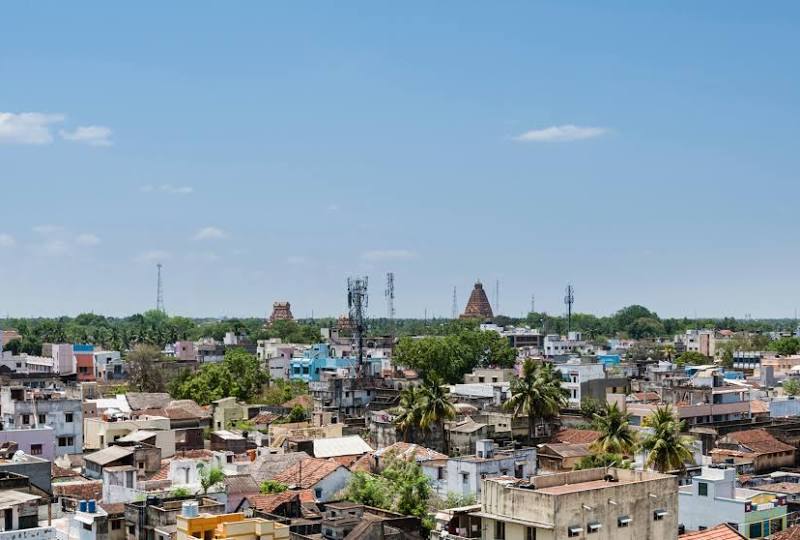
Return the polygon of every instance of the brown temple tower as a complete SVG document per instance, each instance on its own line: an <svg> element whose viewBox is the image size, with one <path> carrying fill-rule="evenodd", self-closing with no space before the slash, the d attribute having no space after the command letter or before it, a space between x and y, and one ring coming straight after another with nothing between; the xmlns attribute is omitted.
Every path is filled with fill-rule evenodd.
<svg viewBox="0 0 800 540"><path fill-rule="evenodd" d="M465 311L460 317L462 319L493 319L493 311L490 303L484 290L481 282L477 282L473 290L470 295Z"/></svg>
<svg viewBox="0 0 800 540"><path fill-rule="evenodd" d="M269 325L279 320L290 321L294 320L292 315L289 302L273 302L273 309L272 313L269 318Z"/></svg>

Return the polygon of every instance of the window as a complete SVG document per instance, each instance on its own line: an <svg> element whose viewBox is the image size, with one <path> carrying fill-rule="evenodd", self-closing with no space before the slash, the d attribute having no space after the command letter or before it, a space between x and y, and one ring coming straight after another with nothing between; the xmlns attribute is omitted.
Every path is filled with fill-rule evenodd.
<svg viewBox="0 0 800 540"><path fill-rule="evenodd" d="M443 480L444 478L444 467L438 467L437 470L437 480Z"/></svg>
<svg viewBox="0 0 800 540"><path fill-rule="evenodd" d="M323 492L322 488L315 488L314 492L315 494L315 498L320 499L322 496Z"/></svg>
<svg viewBox="0 0 800 540"><path fill-rule="evenodd" d="M536 528L534 527L527 527L526 530L526 539L524 540L536 540Z"/></svg>
<svg viewBox="0 0 800 540"><path fill-rule="evenodd" d="M582 528L578 526L570 526L572 527L568 527L568 537L575 537L579 536L582 531Z"/></svg>
<svg viewBox="0 0 800 540"><path fill-rule="evenodd" d="M74 414L72 413L65 413L65 422L68 423L72 423L74 420Z"/></svg>
<svg viewBox="0 0 800 540"><path fill-rule="evenodd" d="M84 530L91 531L92 529L92 524L83 523L82 525Z"/></svg>
<svg viewBox="0 0 800 540"><path fill-rule="evenodd" d="M27 414L23 414L22 417L22 423L23 425L27 425L30 424L30 415Z"/></svg>
<svg viewBox="0 0 800 540"><path fill-rule="evenodd" d="M770 534L774 534L783 530L783 523L782 518L778 518L776 519L772 519L770 522L770 528L769 532Z"/></svg>
<svg viewBox="0 0 800 540"><path fill-rule="evenodd" d="M505 540L505 522L499 521L495 521L495 540Z"/></svg>
<svg viewBox="0 0 800 540"><path fill-rule="evenodd" d="M131 488L135 487L134 486L134 471L126 471L126 487Z"/></svg>
<svg viewBox="0 0 800 540"><path fill-rule="evenodd" d="M626 515L627 516L622 516L618 517L617 523L619 528L627 528L631 522L632 521L631 517Z"/></svg>
<svg viewBox="0 0 800 540"><path fill-rule="evenodd" d="M42 444L31 444L30 449L30 451L31 455L35 456L42 455L43 447L42 449Z"/></svg>
<svg viewBox="0 0 800 540"><path fill-rule="evenodd" d="M38 423L41 424L46 424L46 414L38 414Z"/></svg>
<svg viewBox="0 0 800 540"><path fill-rule="evenodd" d="M749 529L749 538L758 538L762 536L762 525L759 521L759 523L754 523L750 524Z"/></svg>
<svg viewBox="0 0 800 540"><path fill-rule="evenodd" d="M708 484L704 482L698 482L698 495L701 496L708 496Z"/></svg>
<svg viewBox="0 0 800 540"><path fill-rule="evenodd" d="M602 524L598 522L592 522L587 524L587 530L588 534L591 534L598 533L602 527Z"/></svg>
<svg viewBox="0 0 800 540"><path fill-rule="evenodd" d="M128 525L128 534L131 535L135 535L136 532L135 527L134 525L130 525L129 527Z"/></svg>
<svg viewBox="0 0 800 540"><path fill-rule="evenodd" d="M118 520L112 520L112 530L117 530L121 529L122 525L122 520L116 519Z"/></svg>
<svg viewBox="0 0 800 540"><path fill-rule="evenodd" d="M664 517L669 513L665 510L655 510L653 514L653 520L656 521L660 521L664 519Z"/></svg>

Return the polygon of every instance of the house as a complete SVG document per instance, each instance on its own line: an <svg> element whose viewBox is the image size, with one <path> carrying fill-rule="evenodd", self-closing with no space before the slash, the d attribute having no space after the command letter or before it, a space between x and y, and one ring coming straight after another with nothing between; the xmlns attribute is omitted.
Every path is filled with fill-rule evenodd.
<svg viewBox="0 0 800 540"><path fill-rule="evenodd" d="M94 361L94 346L87 344L73 344L73 356L74 356L78 382L92 382L96 381Z"/></svg>
<svg viewBox="0 0 800 540"><path fill-rule="evenodd" d="M238 510L244 500L250 497L260 494L260 486L250 474L237 474L235 475L226 475L223 482L227 496L226 509L227 512L233 512Z"/></svg>
<svg viewBox="0 0 800 540"><path fill-rule="evenodd" d="M678 521L677 479L672 476L646 471L638 471L610 468L602 468L555 474L524 479L500 478L483 480L481 509L473 514L481 519L480 530L484 539L528 539L545 538L555 540L578 537L602 540L618 539L645 540L673 540L676 536ZM442 538L441 533L430 538Z"/></svg>
<svg viewBox="0 0 800 540"><path fill-rule="evenodd" d="M141 430L148 431L170 431L170 420L162 416L150 416L144 415L134 419L122 414L115 416L107 416L95 418L87 418L84 423L85 427L84 433L85 437L84 448L88 450L94 450L106 448L118 440L133 432Z"/></svg>
<svg viewBox="0 0 800 540"><path fill-rule="evenodd" d="M740 533L730 524L724 523L713 527L699 531L689 532L679 535L679 540L743 540L747 538Z"/></svg>
<svg viewBox="0 0 800 540"><path fill-rule="evenodd" d="M474 455L477 442L480 440L491 438L494 433L490 426L484 423L475 422L472 418L468 417L467 419L461 422L448 424L445 429L448 431L449 447L451 454L462 455Z"/></svg>
<svg viewBox="0 0 800 540"><path fill-rule="evenodd" d="M235 454L244 454L247 450L247 441L243 436L227 430L217 430L210 433L210 446L211 450L232 452Z"/></svg>
<svg viewBox="0 0 800 540"><path fill-rule="evenodd" d="M508 382L517 377L516 371L512 368L477 368L472 371L474 372L464 375L464 383L489 383Z"/></svg>
<svg viewBox="0 0 800 540"><path fill-rule="evenodd" d="M116 381L124 380L127 376L127 366L123 360L119 351L93 351L94 360L95 376L98 381L109 383Z"/></svg>
<svg viewBox="0 0 800 540"><path fill-rule="evenodd" d="M363 455L373 451L373 449L358 435L336 437L317 439L312 439L312 451L313 457L322 459L333 458L339 462L349 464L353 462ZM298 450L304 450L306 449L298 445Z"/></svg>
<svg viewBox="0 0 800 540"><path fill-rule="evenodd" d="M185 501L181 512L176 519L176 540L193 540L197 539L208 540L289 540L289 526L274 521L256 517L247 519L243 513L222 514L218 515L204 513L200 515L197 501Z"/></svg>
<svg viewBox="0 0 800 540"><path fill-rule="evenodd" d="M440 496L445 497L450 493L454 493L464 496L475 496L480 499L483 479L497 477L528 478L536 473L537 450L531 447L502 451L496 450L494 441L490 439L485 439L477 442L477 448L475 456L454 457L447 460L446 481L446 488L440 484L433 484L438 490Z"/></svg>
<svg viewBox="0 0 800 540"><path fill-rule="evenodd" d="M599 438L601 434L599 431L591 430L568 428L560 430L553 435L550 442L553 443L576 444L592 444Z"/></svg>
<svg viewBox="0 0 800 540"><path fill-rule="evenodd" d="M168 540L175 537L177 530L177 517L181 512L184 499L172 497L165 498L149 498L124 504L127 533L129 540ZM198 507L198 512L206 514L225 514L225 505L209 497L201 497L196 500Z"/></svg>
<svg viewBox="0 0 800 540"><path fill-rule="evenodd" d="M730 433L717 440L717 447L711 451L712 462L716 464L729 464L752 463L752 472L757 473L768 472L783 467L792 467L795 463L796 448L778 440L765 429L754 429Z"/></svg>
<svg viewBox="0 0 800 540"><path fill-rule="evenodd" d="M29 478L30 485L45 493L52 493L52 475L51 462L38 456L34 456L18 453L8 454L10 453L0 451L0 475L11 473Z"/></svg>
<svg viewBox="0 0 800 540"><path fill-rule="evenodd" d="M0 418L4 429L11 430L49 427L54 441L53 454L58 457L70 454L81 454L84 442L83 412L81 399L67 397L67 391L37 389L33 390L18 386L0 388Z"/></svg>
<svg viewBox="0 0 800 540"><path fill-rule="evenodd" d="M697 530L714 526L720 523L727 523L733 526L744 536L752 539L766 537L786 528L787 507L785 497L771 493L736 487L736 472L734 468L721 468L703 467L701 475L694 477L691 485L679 487L679 523L687 530Z"/></svg>
<svg viewBox="0 0 800 540"><path fill-rule="evenodd" d="M418 539L421 526L419 518L369 507L360 504L347 501L341 501L325 504L320 525L320 535L323 540L365 540L387 538L398 540Z"/></svg>
<svg viewBox="0 0 800 540"><path fill-rule="evenodd" d="M6 449L11 445L28 455L38 456L48 460L55 460L55 441L53 428L49 426L42 426L40 427L33 427L26 429L8 429L0 430L0 448Z"/></svg>
<svg viewBox="0 0 800 540"><path fill-rule="evenodd" d="M332 460L327 460L312 458L307 458L296 463L273 477L273 480L289 485L291 489L313 489L315 499L323 502L331 500L345 487L352 474L346 467Z"/></svg>
<svg viewBox="0 0 800 540"><path fill-rule="evenodd" d="M593 455L589 444L573 443L548 443L540 446L538 450L538 466L542 471L549 472L561 472L572 471L582 458Z"/></svg>

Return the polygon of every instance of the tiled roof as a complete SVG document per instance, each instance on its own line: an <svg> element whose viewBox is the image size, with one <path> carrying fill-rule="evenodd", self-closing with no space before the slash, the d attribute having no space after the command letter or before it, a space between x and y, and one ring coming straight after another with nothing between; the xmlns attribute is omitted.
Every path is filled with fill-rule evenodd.
<svg viewBox="0 0 800 540"><path fill-rule="evenodd" d="M156 472L150 476L147 480L165 480L169 479L170 463L169 459L164 461L162 461L161 468Z"/></svg>
<svg viewBox="0 0 800 540"><path fill-rule="evenodd" d="M685 533L685 534L679 536L679 540L742 540L746 538L728 524L721 524L712 528L701 531Z"/></svg>
<svg viewBox="0 0 800 540"><path fill-rule="evenodd" d="M660 395L656 392L650 391L645 392L636 392L631 395L638 401L646 402L655 401L660 401Z"/></svg>
<svg viewBox="0 0 800 540"><path fill-rule="evenodd" d="M750 408L751 414L760 414L769 413L770 410L769 405L767 402L760 400L750 400Z"/></svg>
<svg viewBox="0 0 800 540"><path fill-rule="evenodd" d="M306 452L290 452L283 454L268 454L256 457L255 461L253 461L250 467L250 472L257 482L261 482L272 479L277 475L300 461L310 457Z"/></svg>
<svg viewBox="0 0 800 540"><path fill-rule="evenodd" d="M365 454L360 457L352 464L348 468L353 472L372 472L373 456L370 454Z"/></svg>
<svg viewBox="0 0 800 540"><path fill-rule="evenodd" d="M749 449L754 453L761 454L765 454L792 451L796 448L778 440L764 429L755 429L730 433L726 437Z"/></svg>
<svg viewBox="0 0 800 540"><path fill-rule="evenodd" d="M224 480L225 490L227 494L254 494L259 493L259 486L251 475L247 474L242 474L240 475L234 475L226 476Z"/></svg>
<svg viewBox="0 0 800 540"><path fill-rule="evenodd" d="M296 491L290 490L275 494L255 495L246 497L251 507L267 513L272 513L282 505L295 499L299 499L302 502L314 502L314 497L313 490L300 490Z"/></svg>
<svg viewBox="0 0 800 540"><path fill-rule="evenodd" d="M100 507L104 510L110 515L120 514L124 514L125 508L125 503L99 503Z"/></svg>
<svg viewBox="0 0 800 540"><path fill-rule="evenodd" d="M156 393L134 392L130 392L126 394L126 398L132 410L134 411L147 409L162 409L167 407L171 400L171 396L167 393Z"/></svg>
<svg viewBox="0 0 800 540"><path fill-rule="evenodd" d="M192 459L211 459L215 454L210 450L204 449L195 449L193 450L188 450L180 451L176 452L175 457L179 458Z"/></svg>
<svg viewBox="0 0 800 540"><path fill-rule="evenodd" d="M54 495L79 500L100 499L102 496L102 481L96 480L94 481L75 481L54 483L52 487Z"/></svg>
<svg viewBox="0 0 800 540"><path fill-rule="evenodd" d="M778 533L773 536L773 540L800 540L800 526L794 526Z"/></svg>
<svg viewBox="0 0 800 540"><path fill-rule="evenodd" d="M543 455L545 456L554 454L555 455L562 458L567 458L584 457L590 455L591 451L588 444L553 443L542 445L539 451L539 455Z"/></svg>
<svg viewBox="0 0 800 540"><path fill-rule="evenodd" d="M71 469L64 468L52 463L51 466L51 474L52 478L59 478L74 477L81 476L79 472L77 472Z"/></svg>
<svg viewBox="0 0 800 540"><path fill-rule="evenodd" d="M375 451L374 455L379 457L393 455L406 461L413 459L420 462L436 459L447 459L447 456L429 448L416 444L404 442L399 442Z"/></svg>
<svg viewBox="0 0 800 540"><path fill-rule="evenodd" d="M326 460L313 458L309 458L296 463L280 473L274 476L274 480L302 489L309 489L341 467L343 466L332 460Z"/></svg>
<svg viewBox="0 0 800 540"><path fill-rule="evenodd" d="M261 425L270 424L274 421L280 417L280 415L274 413L268 412L261 412L249 421L255 425Z"/></svg>
<svg viewBox="0 0 800 540"><path fill-rule="evenodd" d="M198 404L193 400L189 399L182 400L173 400L165 409L180 408L195 417L202 418L207 418L211 416L211 414L208 409Z"/></svg>
<svg viewBox="0 0 800 540"><path fill-rule="evenodd" d="M568 428L561 430L554 435L551 442L556 443L585 444L590 444L596 441L600 437L601 433L593 430L585 430Z"/></svg>
<svg viewBox="0 0 800 540"><path fill-rule="evenodd" d="M134 453L133 448L118 446L114 445L85 456L84 455L84 460L101 465L106 465L115 461L131 455Z"/></svg>

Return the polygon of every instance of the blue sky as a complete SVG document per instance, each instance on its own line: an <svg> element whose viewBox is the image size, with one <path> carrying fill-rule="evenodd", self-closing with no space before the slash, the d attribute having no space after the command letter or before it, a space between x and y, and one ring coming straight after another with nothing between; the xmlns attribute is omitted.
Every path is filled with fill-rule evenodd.
<svg viewBox="0 0 800 540"><path fill-rule="evenodd" d="M384 272L395 271L398 316L449 315L454 285L462 308L474 280L501 281L501 312L517 315L528 309L534 292L538 308L559 314L565 283L575 284L577 310L606 314L635 301L666 315L791 316L797 306L798 166L800 7L796 2L453 2L385 3L145 2L127 6L85 2L4 5L0 52L0 314L136 313L155 304L155 260L164 262L166 307L171 313L190 315L263 315L277 299L289 299L297 316L337 314L345 310L345 279L354 273L371 276L371 314L384 315Z"/></svg>

